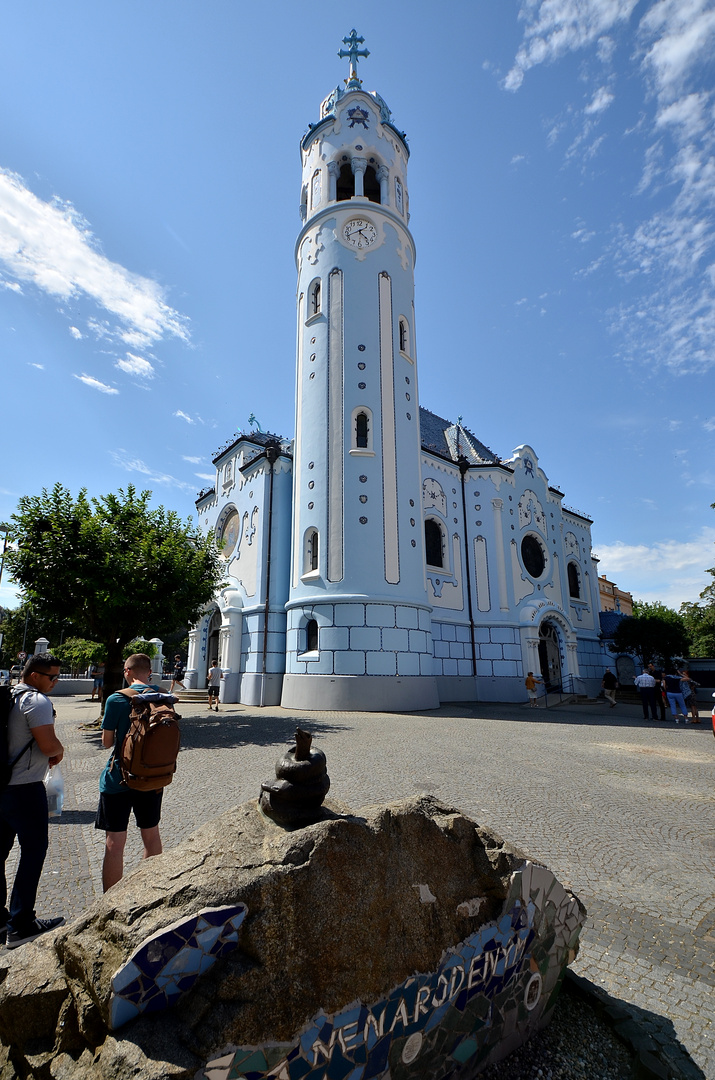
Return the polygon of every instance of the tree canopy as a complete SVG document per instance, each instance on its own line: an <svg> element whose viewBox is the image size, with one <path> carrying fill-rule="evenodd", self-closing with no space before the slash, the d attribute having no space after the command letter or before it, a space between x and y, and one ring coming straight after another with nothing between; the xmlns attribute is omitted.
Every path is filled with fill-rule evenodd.
<svg viewBox="0 0 715 1080"><path fill-rule="evenodd" d="M108 692L120 685L124 645L147 634L163 638L196 621L205 604L213 597L222 577L222 563L212 539L201 535L190 521L182 522L173 511L150 507L151 491L136 492L132 484L115 494L89 499L84 489L75 497L59 483L37 496L23 496L7 527L13 547L7 551L7 564L14 580L22 589L24 602L59 621L65 620L78 635L104 645L106 660L105 686Z"/></svg>
<svg viewBox="0 0 715 1080"><path fill-rule="evenodd" d="M612 651L618 653L625 653L638 657L644 666L652 662L671 667L674 661L688 655L690 642L687 630L682 616L660 602L649 603L640 601L633 601L633 615L624 617L618 625L610 646Z"/></svg>
<svg viewBox="0 0 715 1080"><path fill-rule="evenodd" d="M714 580L700 594L701 603L682 603L680 613L683 618L692 642L691 655L695 657L715 657L715 567L706 570ZM715 510L715 502L710 507Z"/></svg>

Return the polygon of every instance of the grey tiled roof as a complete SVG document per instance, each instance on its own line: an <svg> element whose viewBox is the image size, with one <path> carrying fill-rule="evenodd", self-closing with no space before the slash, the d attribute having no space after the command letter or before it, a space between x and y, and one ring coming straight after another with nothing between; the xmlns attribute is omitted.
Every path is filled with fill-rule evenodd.
<svg viewBox="0 0 715 1080"><path fill-rule="evenodd" d="M461 453L470 464L498 464L501 460L469 430L437 415L420 406L420 423L421 443L423 450L432 451L455 462Z"/></svg>
<svg viewBox="0 0 715 1080"><path fill-rule="evenodd" d="M627 617L623 613L614 611L600 611L599 616L601 632L605 638L612 638L620 622Z"/></svg>

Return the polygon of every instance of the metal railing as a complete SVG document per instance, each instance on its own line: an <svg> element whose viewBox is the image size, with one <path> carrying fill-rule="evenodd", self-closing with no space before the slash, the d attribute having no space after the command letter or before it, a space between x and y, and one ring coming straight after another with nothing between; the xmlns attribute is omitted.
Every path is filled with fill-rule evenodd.
<svg viewBox="0 0 715 1080"><path fill-rule="evenodd" d="M562 704L564 699L575 696L579 696L584 694L583 680L571 674L565 674L558 684L545 685L543 696L544 708L547 708ZM549 703L549 697L553 698ZM557 700L552 700L557 696Z"/></svg>

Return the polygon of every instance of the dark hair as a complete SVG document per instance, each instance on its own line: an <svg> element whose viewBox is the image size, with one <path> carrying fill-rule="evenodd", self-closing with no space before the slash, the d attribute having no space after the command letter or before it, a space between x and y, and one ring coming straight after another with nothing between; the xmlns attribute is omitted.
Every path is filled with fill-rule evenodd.
<svg viewBox="0 0 715 1080"><path fill-rule="evenodd" d="M39 672L47 674L52 667L61 667L61 661L49 652L45 652L36 654L27 661L23 669L21 678L24 680L26 677L35 672Z"/></svg>
<svg viewBox="0 0 715 1080"><path fill-rule="evenodd" d="M137 669L140 670L151 671L152 667L152 663L151 659L148 655L141 653L131 654L125 661L124 666L131 670Z"/></svg>

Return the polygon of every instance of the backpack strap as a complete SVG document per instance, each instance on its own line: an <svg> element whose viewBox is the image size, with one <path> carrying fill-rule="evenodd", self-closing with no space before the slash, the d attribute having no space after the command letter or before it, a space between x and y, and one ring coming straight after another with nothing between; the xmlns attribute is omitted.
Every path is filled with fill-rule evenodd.
<svg viewBox="0 0 715 1080"><path fill-rule="evenodd" d="M7 763L11 775L15 765L33 744L34 740L34 735L12 760ZM31 691L23 690L13 694L13 707L16 703L20 709L20 700L24 695Z"/></svg>

